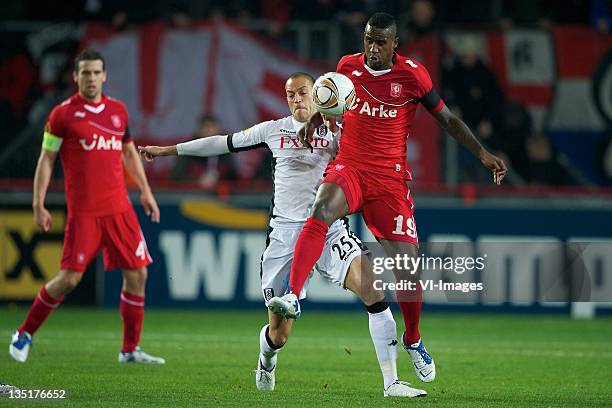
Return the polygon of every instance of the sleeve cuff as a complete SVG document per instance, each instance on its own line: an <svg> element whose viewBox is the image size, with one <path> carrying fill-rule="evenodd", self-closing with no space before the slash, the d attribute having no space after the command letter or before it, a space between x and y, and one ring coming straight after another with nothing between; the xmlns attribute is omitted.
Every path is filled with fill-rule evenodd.
<svg viewBox="0 0 612 408"><path fill-rule="evenodd" d="M438 103L434 108L430 109L431 112L436 113L440 112L443 108L444 107L444 103L441 97Z"/></svg>

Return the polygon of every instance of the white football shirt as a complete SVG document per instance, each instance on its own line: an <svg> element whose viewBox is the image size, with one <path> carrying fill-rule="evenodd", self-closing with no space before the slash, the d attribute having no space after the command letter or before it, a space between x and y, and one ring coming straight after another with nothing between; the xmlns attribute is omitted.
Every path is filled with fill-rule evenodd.
<svg viewBox="0 0 612 408"><path fill-rule="evenodd" d="M227 143L230 151L235 152L266 146L271 150L273 157L273 194L270 214L271 218L270 225L274 227L282 224L303 223L309 215L319 185L328 162L334 157L338 149L340 131L335 136L323 125L316 129L311 142L314 152L303 146L297 136L297 132L305 125L295 120L291 115L282 119L263 122L245 130L229 135Z"/></svg>

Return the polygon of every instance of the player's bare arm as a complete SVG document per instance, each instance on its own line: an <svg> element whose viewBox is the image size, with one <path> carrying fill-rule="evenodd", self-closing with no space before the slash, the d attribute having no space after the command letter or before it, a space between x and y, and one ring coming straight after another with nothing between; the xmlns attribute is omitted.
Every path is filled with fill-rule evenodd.
<svg viewBox="0 0 612 408"><path fill-rule="evenodd" d="M298 133L298 137L302 144L313 152L313 148L309 140L312 136L316 128L321 125L324 121L323 117L320 112L315 112L308 120L302 129Z"/></svg>
<svg viewBox="0 0 612 408"><path fill-rule="evenodd" d="M302 129L298 133L298 137L305 147L309 148L311 152L313 152L313 148L309 140L313 136L315 129L324 123L330 132L331 131L335 135L340 129L335 116L324 115L319 112L315 112L311 117L306 123Z"/></svg>
<svg viewBox="0 0 612 408"><path fill-rule="evenodd" d="M136 182L141 192L141 203L145 211L146 215L151 217L151 219L154 223L158 223L160 219L160 212L157 204L150 187L143 167L136 149L133 142L128 142L123 144L122 158L124 165L128 172Z"/></svg>
<svg viewBox="0 0 612 408"><path fill-rule="evenodd" d="M454 114L445 106L440 112L432 113L440 124L450 135L479 159L485 167L492 171L493 175L493 180L495 184L499 185L507 173L507 169L506 165L502 159L494 155L481 145L467 125L459 118Z"/></svg>
<svg viewBox="0 0 612 408"><path fill-rule="evenodd" d="M174 156L178 155L176 144L171 146L138 146L138 151L142 159L148 162L153 161L155 157L162 156Z"/></svg>
<svg viewBox="0 0 612 408"><path fill-rule="evenodd" d="M52 173L54 164L57 157L57 152L47 150L43 148L39 157L35 173L33 192L33 203L32 203L34 218L37 225L46 232L49 231L52 226L52 219L51 215L44 205L45 198Z"/></svg>
<svg viewBox="0 0 612 408"><path fill-rule="evenodd" d="M341 129L336 121L336 117L334 116L326 115L322 115L322 117L328 130L334 134L338 134L336 133Z"/></svg>

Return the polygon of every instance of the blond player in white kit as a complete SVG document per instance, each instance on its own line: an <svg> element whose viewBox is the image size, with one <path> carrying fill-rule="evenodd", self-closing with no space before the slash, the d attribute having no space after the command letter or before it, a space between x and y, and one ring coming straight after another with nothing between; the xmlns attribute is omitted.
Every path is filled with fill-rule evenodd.
<svg viewBox="0 0 612 408"><path fill-rule="evenodd" d="M297 133L315 111L312 95L313 78L308 74L299 72L290 76L286 82L285 89L291 115L281 119L263 122L243 131L228 135L213 136L171 146L148 146L139 148L142 157L149 162L156 156L175 155L212 156L267 146L273 153L274 185L270 223L267 240L261 263L262 293L266 306L272 297L281 296L288 291L288 283L295 243L308 215L327 164L336 155L340 136L340 129L334 120L329 120L317 129L311 141L313 153L298 140ZM396 365L397 353L397 341L396 324L383 292L375 289L373 283L374 277L362 243L348 228L348 220L342 219L332 224L328 230L324 251L314 267L324 278L354 292L362 301L368 311L370 332L384 380L384 396L405 397L426 396L425 391L409 387L408 383L398 380ZM259 390L273 391L275 386L275 372L278 354L290 335L293 321L268 311L269 322L260 331L260 353L256 373L256 385ZM306 288L300 292L300 298L306 297Z"/></svg>

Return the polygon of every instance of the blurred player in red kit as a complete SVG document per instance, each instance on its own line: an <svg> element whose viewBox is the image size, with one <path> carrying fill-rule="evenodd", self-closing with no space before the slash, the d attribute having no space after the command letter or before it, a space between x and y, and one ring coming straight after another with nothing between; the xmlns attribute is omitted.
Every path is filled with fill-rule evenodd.
<svg viewBox="0 0 612 408"><path fill-rule="evenodd" d="M130 362L164 364L164 359L151 356L141 350L139 345L144 313L144 298L148 264L152 262L140 226L128 197L124 172L124 167L136 182L141 192L141 203L153 222L159 222L159 210L129 132L127 109L123 103L102 93L102 87L106 79L105 63L101 54L89 48L76 57L73 77L79 91L52 110L44 131L42 147L34 178L33 207L35 221L45 232L51 228L52 217L43 204L56 158L59 153L64 171L67 208L67 216L60 272L44 286L36 297L23 323L14 334L9 349L10 355L19 362L26 362L32 342L32 337L49 315L78 284L88 265L102 247L106 271L121 267L123 273L120 311L123 321L123 345L118 362Z"/></svg>
<svg viewBox="0 0 612 408"><path fill-rule="evenodd" d="M287 318L297 318L301 312L297 297L313 265L320 257L328 227L336 220L352 213L361 212L365 222L388 256L394 258L398 255L418 257L418 241L413 202L407 183L411 176L406 160L407 141L418 104L422 104L448 133L477 157L492 173L493 183L500 184L507 171L503 161L489 152L480 144L466 125L448 109L433 88L431 78L422 64L394 52L398 44L397 29L394 17L386 13L374 13L367 22L364 35L364 52L345 56L338 63L337 70L351 79L355 86L357 99L350 111L344 114L342 139L337 157L329 164L308 218L296 243L290 278L290 294L272 299L270 303ZM435 379L435 363L424 346L418 328L423 294L419 284L414 291L398 291L397 295L405 326L402 344L411 357L417 375L422 381L429 382ZM322 123L321 114L314 114L299 134L301 139L308 147L313 130ZM416 281L420 271L396 271L396 279Z"/></svg>

